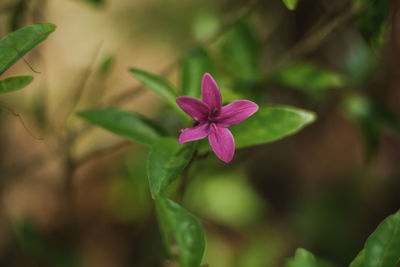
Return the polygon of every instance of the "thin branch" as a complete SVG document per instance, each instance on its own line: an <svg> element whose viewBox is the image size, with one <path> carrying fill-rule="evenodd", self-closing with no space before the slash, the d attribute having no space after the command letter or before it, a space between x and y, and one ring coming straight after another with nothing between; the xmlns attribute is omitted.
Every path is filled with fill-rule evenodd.
<svg viewBox="0 0 400 267"><path fill-rule="evenodd" d="M0 109L4 110L13 116L18 118L18 119L27 133L34 139L38 140L39 141L43 141L44 139L43 137L39 137L33 134L32 130L27 126L21 114L15 112L15 111L8 107L4 106L4 103L2 102L0 102L3 106L0 107Z"/></svg>

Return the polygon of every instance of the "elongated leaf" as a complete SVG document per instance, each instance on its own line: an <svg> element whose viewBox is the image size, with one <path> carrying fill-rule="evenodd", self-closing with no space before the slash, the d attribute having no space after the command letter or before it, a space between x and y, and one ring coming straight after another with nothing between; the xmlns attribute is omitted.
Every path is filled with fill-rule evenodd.
<svg viewBox="0 0 400 267"><path fill-rule="evenodd" d="M185 209L173 201L157 195L156 201L156 205L159 222L166 248L171 258L178 261L181 267L196 267L200 265L205 249L205 236L203 228L199 220ZM172 248L177 245L178 247L178 254L174 253L175 249Z"/></svg>
<svg viewBox="0 0 400 267"><path fill-rule="evenodd" d="M51 33L55 30L56 26L50 23L40 23L42 24L37 24L26 26L16 31L11 33L4 38L0 42L0 75L9 67L28 52L41 42L45 40L49 35Z"/></svg>
<svg viewBox="0 0 400 267"><path fill-rule="evenodd" d="M270 106L268 107L262 107L253 115L250 118L243 122L234 126L230 127L230 129L235 139L236 148L240 148L272 142L294 133L298 131L315 120L315 115L311 112L294 108L281 106Z"/></svg>
<svg viewBox="0 0 400 267"><path fill-rule="evenodd" d="M368 237L363 250L350 265L352 267L356 267L360 266L365 267L395 267L400 261L400 210L388 217L380 223L374 232Z"/></svg>
<svg viewBox="0 0 400 267"><path fill-rule="evenodd" d="M335 88L339 87L343 85L342 77L339 75L314 64L306 62L302 62L291 65L285 67L276 72L271 78L271 81L276 84L285 86L307 92L315 92L331 88Z"/></svg>
<svg viewBox="0 0 400 267"><path fill-rule="evenodd" d="M173 107L180 111L180 109L176 103L177 91L168 81L161 77L155 74L141 70L131 68L130 72L148 88L160 96L169 104Z"/></svg>
<svg viewBox="0 0 400 267"><path fill-rule="evenodd" d="M283 2L289 10L294 10L296 8L298 1L299 0L283 0Z"/></svg>
<svg viewBox="0 0 400 267"><path fill-rule="evenodd" d="M186 54L183 60L182 79L182 95L190 96L200 98L201 94L201 83L203 75L207 72L212 72L212 62L210 56L205 48L201 47L196 47L190 51Z"/></svg>
<svg viewBox="0 0 400 267"><path fill-rule="evenodd" d="M332 265L323 261L318 260L313 254L305 249L301 248L296 249L295 257L293 258L288 260L285 265L287 267L327 267L332 266Z"/></svg>
<svg viewBox="0 0 400 267"><path fill-rule="evenodd" d="M21 89L33 81L33 77L31 76L17 76L15 77L10 77L3 80L0 80L0 94L11 92L16 90Z"/></svg>
<svg viewBox="0 0 400 267"><path fill-rule="evenodd" d="M79 111L78 116L94 124L121 136L142 144L150 146L153 144L164 134L162 129L153 122L138 114L114 109L103 109L101 110L92 110L80 112Z"/></svg>
<svg viewBox="0 0 400 267"><path fill-rule="evenodd" d="M157 194L162 193L170 183L177 179L181 172L190 161L197 144L196 142L193 142L181 145L178 144L178 140L174 138L162 138L154 144L150 153L148 163L148 175L150 187L153 197Z"/></svg>

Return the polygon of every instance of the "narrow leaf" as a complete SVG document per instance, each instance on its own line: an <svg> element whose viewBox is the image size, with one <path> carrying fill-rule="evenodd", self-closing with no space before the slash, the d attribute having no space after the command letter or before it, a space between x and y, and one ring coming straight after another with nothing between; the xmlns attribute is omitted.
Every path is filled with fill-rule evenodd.
<svg viewBox="0 0 400 267"><path fill-rule="evenodd" d="M102 110L92 110L80 112L79 111L78 116L94 124L121 136L142 144L150 146L153 144L164 134L162 129L155 123L138 114L114 109L104 109Z"/></svg>
<svg viewBox="0 0 400 267"><path fill-rule="evenodd" d="M148 175L151 192L154 198L156 194L161 194L166 188L170 184L177 179L180 174L191 159L197 144L196 141L181 145L178 144L178 140L174 138L162 138L154 144L150 153L148 163Z"/></svg>
<svg viewBox="0 0 400 267"><path fill-rule="evenodd" d="M315 115L311 112L290 107L278 106L271 106L267 107L261 107L257 112L244 122L230 127L230 129L235 139L236 148L239 148L268 143L282 138L292 134L298 131L315 120Z"/></svg>
<svg viewBox="0 0 400 267"><path fill-rule="evenodd" d="M201 47L196 47L190 51L185 55L183 60L182 79L182 95L195 97L200 99L201 95L201 83L203 75L208 72L208 73L212 72L212 62L210 56L205 48Z"/></svg>
<svg viewBox="0 0 400 267"><path fill-rule="evenodd" d="M131 68L130 72L147 87L154 92L164 99L168 104L180 111L180 109L176 103L176 99L177 95L176 89L165 79L158 75L141 70Z"/></svg>
<svg viewBox="0 0 400 267"><path fill-rule="evenodd" d="M272 75L271 80L274 83L279 85L288 87L311 93L320 91L331 88L335 88L343 86L342 77L338 74L334 73L319 66L311 63L305 62L302 62L287 66L279 70L274 74Z"/></svg>
<svg viewBox="0 0 400 267"><path fill-rule="evenodd" d="M283 0L283 2L289 10L294 10L296 8L298 1L299 0Z"/></svg>
<svg viewBox="0 0 400 267"><path fill-rule="evenodd" d="M376 229L368 238L363 249L360 253L350 265L352 267L356 267L360 266L365 267L395 267L400 261L400 210L388 217L380 223Z"/></svg>
<svg viewBox="0 0 400 267"><path fill-rule="evenodd" d="M26 26L16 31L11 33L4 38L0 42L0 75L9 67L28 52L41 42L45 40L49 35L51 33L55 30L56 26L50 23L40 23L42 24L37 24Z"/></svg>
<svg viewBox="0 0 400 267"><path fill-rule="evenodd" d="M205 236L203 228L199 220L193 215L181 206L173 201L157 195L156 202L157 213L166 248L171 258L178 261L181 267L198 267L201 263L205 248ZM174 246L178 246L178 252L173 248Z"/></svg>
<svg viewBox="0 0 400 267"><path fill-rule="evenodd" d="M3 80L0 80L0 94L2 94L14 91L20 89L21 89L33 81L33 77L31 76L17 76L13 77L10 77Z"/></svg>

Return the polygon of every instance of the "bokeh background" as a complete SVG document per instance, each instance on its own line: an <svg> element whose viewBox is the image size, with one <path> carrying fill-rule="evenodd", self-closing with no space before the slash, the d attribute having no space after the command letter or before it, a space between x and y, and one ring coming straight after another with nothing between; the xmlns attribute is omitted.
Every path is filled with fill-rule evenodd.
<svg viewBox="0 0 400 267"><path fill-rule="evenodd" d="M168 109L160 98L142 86L127 70L134 67L163 75L179 88L181 83L181 68L184 60L198 54L206 53L211 60L210 67L226 99L249 98L260 104L286 104L314 111L318 117L314 123L294 135L273 143L237 151L233 162L228 165L222 163L213 155L195 162L190 170L188 187L182 204L200 218L206 230L207 245L204 263L219 267L247 267L282 266L298 247L304 247L336 266L346 266L362 248L367 237L383 219L400 208L400 105L399 76L400 18L397 11L399 1L372 1L361 9L362 0L300 0L296 11L289 11L280 0L257 1L239 0L2 0L0 4L0 36L31 23L53 22L58 29L45 41L2 75L27 74L36 76L34 82L26 89L0 97L0 266L88 266L99 267L132 266L175 266L164 261L162 243L146 177L147 148L127 142L112 134L83 122L74 113L79 110L101 107L116 107L137 112L162 122L177 136L179 127L176 114Z"/></svg>

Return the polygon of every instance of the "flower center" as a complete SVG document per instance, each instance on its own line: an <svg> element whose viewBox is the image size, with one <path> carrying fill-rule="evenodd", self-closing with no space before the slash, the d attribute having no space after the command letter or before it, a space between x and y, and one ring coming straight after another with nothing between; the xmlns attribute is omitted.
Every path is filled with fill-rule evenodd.
<svg viewBox="0 0 400 267"><path fill-rule="evenodd" d="M219 109L218 108L214 108L214 109L210 111L208 117L208 121L212 123L215 122L216 122L216 118L219 112Z"/></svg>

